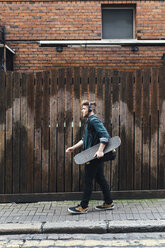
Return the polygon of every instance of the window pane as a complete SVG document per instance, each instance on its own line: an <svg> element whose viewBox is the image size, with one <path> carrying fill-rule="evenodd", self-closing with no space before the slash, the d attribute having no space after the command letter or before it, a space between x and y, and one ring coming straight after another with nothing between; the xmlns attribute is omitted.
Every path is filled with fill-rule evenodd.
<svg viewBox="0 0 165 248"><path fill-rule="evenodd" d="M0 48L0 70L4 70L4 48Z"/></svg>
<svg viewBox="0 0 165 248"><path fill-rule="evenodd" d="M13 55L7 48L6 53L6 69L10 71L13 71Z"/></svg>
<svg viewBox="0 0 165 248"><path fill-rule="evenodd" d="M102 38L105 39L132 39L133 37L133 9L103 9L102 12L102 19L103 17L102 24Z"/></svg>

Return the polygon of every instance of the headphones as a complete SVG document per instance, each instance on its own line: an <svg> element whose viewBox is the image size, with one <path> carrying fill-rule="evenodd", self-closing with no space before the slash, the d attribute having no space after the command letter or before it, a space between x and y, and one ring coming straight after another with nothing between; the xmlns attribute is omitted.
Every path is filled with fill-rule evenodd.
<svg viewBox="0 0 165 248"><path fill-rule="evenodd" d="M88 112L88 113L92 112L91 103L89 101Z"/></svg>

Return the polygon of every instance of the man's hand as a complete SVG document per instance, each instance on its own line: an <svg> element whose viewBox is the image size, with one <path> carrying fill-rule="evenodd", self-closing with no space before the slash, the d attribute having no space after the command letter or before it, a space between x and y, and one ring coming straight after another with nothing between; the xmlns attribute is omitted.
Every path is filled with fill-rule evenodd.
<svg viewBox="0 0 165 248"><path fill-rule="evenodd" d="M103 157L104 155L103 151L105 147L105 144L101 143L100 144L98 151L95 153L94 157L99 158Z"/></svg>
<svg viewBox="0 0 165 248"><path fill-rule="evenodd" d="M66 153L71 153L76 149L82 146L83 144L83 140L80 140L77 144L73 145L73 146L66 149Z"/></svg>
<svg viewBox="0 0 165 248"><path fill-rule="evenodd" d="M74 150L74 148L72 147L70 147L66 149L66 153L72 153Z"/></svg>
<svg viewBox="0 0 165 248"><path fill-rule="evenodd" d="M99 158L103 157L104 155L104 153L103 152L98 150L95 154L94 157Z"/></svg>

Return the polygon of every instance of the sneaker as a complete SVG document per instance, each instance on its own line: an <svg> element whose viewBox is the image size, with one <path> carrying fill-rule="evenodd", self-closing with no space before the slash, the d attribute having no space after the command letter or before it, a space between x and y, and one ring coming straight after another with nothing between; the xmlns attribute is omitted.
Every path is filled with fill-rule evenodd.
<svg viewBox="0 0 165 248"><path fill-rule="evenodd" d="M84 214L88 212L88 206L87 208L83 208L79 205L75 207L72 207L68 208L68 211L73 214Z"/></svg>
<svg viewBox="0 0 165 248"><path fill-rule="evenodd" d="M114 205L113 202L110 204L102 203L104 204L100 205L95 207L96 210L110 210L114 209Z"/></svg>

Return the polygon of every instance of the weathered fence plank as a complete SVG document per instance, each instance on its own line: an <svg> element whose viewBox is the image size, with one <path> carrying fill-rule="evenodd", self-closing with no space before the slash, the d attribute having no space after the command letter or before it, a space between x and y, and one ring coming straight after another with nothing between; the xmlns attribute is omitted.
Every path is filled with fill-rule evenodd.
<svg viewBox="0 0 165 248"><path fill-rule="evenodd" d="M82 101L87 99L90 100L89 97L89 69L87 67L83 67L81 71L80 78L81 76L81 91L80 96ZM84 177L83 179L84 171L84 166L79 166L79 190L81 191L83 190L82 186L83 188L83 183ZM81 114L80 113L81 119L81 127L82 125L81 130L79 127L79 140L81 139L83 135L83 131L85 127L85 120L83 119ZM81 112L81 108L80 108L78 109L77 110L77 111Z"/></svg>
<svg viewBox="0 0 165 248"><path fill-rule="evenodd" d="M80 68L76 67L78 68L74 68L74 91L73 108L73 144L77 143L79 141L80 135L79 136L80 130L79 126L80 120ZM79 166L73 164L72 175L72 191L78 191L79 189ZM72 154L75 155L75 152Z"/></svg>
<svg viewBox="0 0 165 248"><path fill-rule="evenodd" d="M159 155L158 178L158 185L160 189L164 189L165 187L165 69L164 67L159 70Z"/></svg>
<svg viewBox="0 0 165 248"><path fill-rule="evenodd" d="M149 128L150 122L150 102L149 98L150 94L149 88L150 90L150 69L143 71L143 164L142 171L143 175L142 182L142 189L149 189L149 180L150 162L150 150L149 152L150 146L150 132Z"/></svg>
<svg viewBox="0 0 165 248"><path fill-rule="evenodd" d="M113 93L112 100L112 105L113 103L112 110L112 136L118 136L119 134L119 77L118 72L114 72L112 80ZM119 166L119 156L120 158L119 151L121 150L118 150L116 158L114 161L112 161L111 182L111 189L114 190L118 190L119 182L119 172L118 174Z"/></svg>
<svg viewBox="0 0 165 248"><path fill-rule="evenodd" d="M135 145L134 154L134 189L136 190L141 189L142 181L142 72L139 70L135 72L135 132L134 141Z"/></svg>
<svg viewBox="0 0 165 248"><path fill-rule="evenodd" d="M20 132L20 142L21 146L20 148L21 156L20 154L21 159L20 164L20 192L22 193L26 193L27 191L27 161L28 155L27 151L28 151L27 147L28 143L27 138L27 126L28 128L27 119L27 77L25 73L23 73L21 83L21 112L20 121L21 125Z"/></svg>
<svg viewBox="0 0 165 248"><path fill-rule="evenodd" d="M96 72L95 68L90 68L89 71L89 100L90 102L95 101L96 98L95 93L95 89L96 83L95 85L96 77Z"/></svg>
<svg viewBox="0 0 165 248"><path fill-rule="evenodd" d="M127 159L127 182L126 189L129 190L133 188L134 163L133 158L134 140L134 111L134 104L133 100L134 92L134 79L133 74L132 72L128 72L127 75L126 83L127 93L127 102L126 100L127 106L127 112L126 121L127 119L126 128L126 137L127 143L126 147L127 151L126 153Z"/></svg>
<svg viewBox="0 0 165 248"><path fill-rule="evenodd" d="M41 128L42 124L42 93L43 95L42 86L42 74L43 73L39 72L37 74L36 72L35 85L35 96L34 100L35 104L35 143L35 156L34 161L35 159L34 174L34 192L41 192L42 178L42 174L41 176L42 170L41 171L42 165L42 156L41 152L42 138Z"/></svg>
<svg viewBox="0 0 165 248"><path fill-rule="evenodd" d="M33 187L34 183L33 179L34 175L34 108L34 88L34 75L35 74L31 73L27 75L27 101L28 105L27 114L27 124L28 126L27 131L28 141L27 154L28 152L27 161L27 192L33 192Z"/></svg>
<svg viewBox="0 0 165 248"><path fill-rule="evenodd" d="M120 158L119 177L119 189L123 189L126 190L127 186L127 170L128 166L127 153L128 145L126 144L130 141L130 137L127 137L127 118L129 113L127 103L127 94L129 89L127 87L127 80L126 76L127 76L125 72L121 72L120 77L120 136L122 141L123 141L120 148Z"/></svg>
<svg viewBox="0 0 165 248"><path fill-rule="evenodd" d="M151 160L150 179L150 189L157 189L157 171L158 167L157 163L158 159L157 155L158 153L158 71L157 69L153 69L151 72Z"/></svg>
<svg viewBox="0 0 165 248"><path fill-rule="evenodd" d="M112 111L111 98L111 74L112 72L108 70L106 70L105 73L105 101L104 103L105 109L104 122L108 132L110 133L111 131L111 115Z"/></svg>
<svg viewBox="0 0 165 248"><path fill-rule="evenodd" d="M70 68L69 67L66 71L66 86L65 97L66 101L65 106L65 124L66 122L65 129L65 152L67 148L72 146L72 115L73 117L72 108L72 98L73 100L72 91L72 69ZM72 170L72 166L73 160L71 155L65 154L65 192L71 192L72 188L71 187L72 183L71 180Z"/></svg>
<svg viewBox="0 0 165 248"><path fill-rule="evenodd" d="M0 107L0 194L4 194L5 192L5 186L4 182L5 172L5 124L6 120L5 116L6 112L5 101L6 97L5 86L5 74L4 72L0 72Z"/></svg>
<svg viewBox="0 0 165 248"><path fill-rule="evenodd" d="M58 111L57 107L58 105L58 86L57 82L58 76L58 70L52 70L51 72L50 95L50 163L49 182L49 191L52 192L56 192L57 190L57 128L58 130L57 123L57 115Z"/></svg>
<svg viewBox="0 0 165 248"><path fill-rule="evenodd" d="M50 71L49 73L48 71L43 73L43 101L42 110L43 114L42 131L42 192L48 192L49 184L49 129L50 113L49 94L49 85Z"/></svg>
<svg viewBox="0 0 165 248"><path fill-rule="evenodd" d="M105 91L104 107L104 123L107 130L110 135L111 125L111 119L110 115L112 106L111 105L111 79L110 72L109 70L105 70L105 85L104 89ZM111 169L110 165L110 161L109 161L105 163L105 169L104 169L107 181L110 183L111 177L110 169Z"/></svg>
<svg viewBox="0 0 165 248"><path fill-rule="evenodd" d="M20 190L20 146L21 146L20 142L21 120L21 96L20 85L21 75L18 73L14 73L13 78L13 121L13 153L12 157L13 165L13 193L18 193ZM12 80L10 77L10 81Z"/></svg>
<svg viewBox="0 0 165 248"><path fill-rule="evenodd" d="M104 70L102 68L98 68L100 69L97 69L97 79L96 96L96 111L98 118L102 120L103 121L104 121L104 117L103 112L104 112L103 105L103 96L104 92L103 91L104 75ZM96 183L95 188L95 190L100 190L100 188Z"/></svg>
<svg viewBox="0 0 165 248"><path fill-rule="evenodd" d="M65 73L64 69L60 69L59 72L58 91L58 139L57 144L58 148L57 161L57 191L59 192L63 192L65 188L65 184L64 171L65 164L64 155L65 157L64 148L64 124L65 118L64 120L65 104L65 97L64 93L65 81L64 75L65 77Z"/></svg>
<svg viewBox="0 0 165 248"><path fill-rule="evenodd" d="M103 101L102 103L103 99L103 79L104 81L103 69L97 69L97 103L96 101L97 105L97 115L99 119L103 120Z"/></svg>

